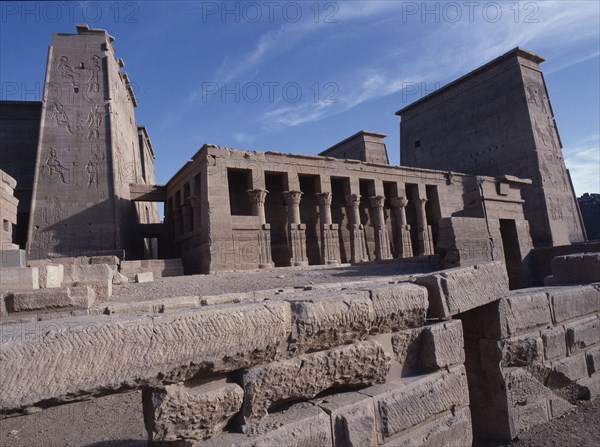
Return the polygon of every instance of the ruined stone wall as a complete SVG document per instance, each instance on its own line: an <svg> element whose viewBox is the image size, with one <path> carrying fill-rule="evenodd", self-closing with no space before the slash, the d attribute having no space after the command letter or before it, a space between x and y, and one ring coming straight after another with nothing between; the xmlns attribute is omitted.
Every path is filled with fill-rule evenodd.
<svg viewBox="0 0 600 447"><path fill-rule="evenodd" d="M561 145L546 87L539 65L543 58L521 49L515 49L398 112L401 117L401 165L439 169L448 169L478 175L498 176L507 174L532 179L534 184L524 187L525 213L531 227L532 238L536 247L559 245L583 240L582 224L579 220L575 200L563 159Z"/></svg>
<svg viewBox="0 0 600 447"><path fill-rule="evenodd" d="M558 417L572 408L576 400L595 398L600 391L600 288L596 285L530 289L514 292L496 302L460 315L465 331L466 366L469 383L474 432L477 437L510 440L521 431Z"/></svg>

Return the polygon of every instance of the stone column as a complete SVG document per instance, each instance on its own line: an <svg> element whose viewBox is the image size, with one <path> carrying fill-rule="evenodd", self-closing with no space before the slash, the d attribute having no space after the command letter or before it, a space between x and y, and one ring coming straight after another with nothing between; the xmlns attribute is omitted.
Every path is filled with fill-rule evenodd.
<svg viewBox="0 0 600 447"><path fill-rule="evenodd" d="M272 260L271 249L270 224L266 223L265 209L264 207L266 197L269 191L259 188L246 191L250 198L252 205L252 211L253 215L258 217L260 229L259 227L258 238L259 268L270 268L274 267Z"/></svg>
<svg viewBox="0 0 600 447"><path fill-rule="evenodd" d="M433 255L434 253L433 244L431 236L431 230L427 222L425 207L427 200L426 198L416 198L417 210L418 236L418 241L419 255Z"/></svg>
<svg viewBox="0 0 600 447"><path fill-rule="evenodd" d="M193 233L199 233L201 226L201 196L191 196L189 197L193 212Z"/></svg>
<svg viewBox="0 0 600 447"><path fill-rule="evenodd" d="M408 203L407 199L403 197L396 197L391 199L391 205L396 214L396 231L398 238L398 257L402 258L413 257L413 252L410 231L410 226L407 224L405 208Z"/></svg>
<svg viewBox="0 0 600 447"><path fill-rule="evenodd" d="M266 195L270 192L264 189L257 188L246 191L250 198L252 205L252 212L254 216L258 216L260 225L266 224L265 211L265 207L264 209Z"/></svg>
<svg viewBox="0 0 600 447"><path fill-rule="evenodd" d="M324 264L334 265L340 263L340 254L338 224L332 223L331 210L332 196L330 192L324 192L315 194L319 205L321 225L321 238L320 243L321 247L321 263Z"/></svg>
<svg viewBox="0 0 600 447"><path fill-rule="evenodd" d="M282 193L287 207L288 215L288 242L290 250L290 265L295 266L308 266L308 261L306 251L306 225L300 222L300 210L299 206L301 197L304 194L300 191L294 190L292 191L286 191Z"/></svg>
<svg viewBox="0 0 600 447"><path fill-rule="evenodd" d="M391 259L389 237L387 227L385 224L384 208L385 200L385 196L380 195L369 198L371 206L374 210L374 225L375 231L376 253L376 259L379 260Z"/></svg>
<svg viewBox="0 0 600 447"><path fill-rule="evenodd" d="M360 216L359 212L360 198L359 194L350 194L346 196L346 202L349 209L348 213L349 225L351 236L351 263L369 262L367 254L365 233L364 232L364 227L360 222Z"/></svg>

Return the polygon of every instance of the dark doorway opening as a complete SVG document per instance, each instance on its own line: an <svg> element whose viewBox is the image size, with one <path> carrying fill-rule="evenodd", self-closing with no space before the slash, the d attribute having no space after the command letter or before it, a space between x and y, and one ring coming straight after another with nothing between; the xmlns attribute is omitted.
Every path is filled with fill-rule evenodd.
<svg viewBox="0 0 600 447"><path fill-rule="evenodd" d="M524 287L524 282L521 257L517 230L515 221L508 219L500 219L500 231L502 239L504 255L509 281L509 288L512 290L522 288Z"/></svg>
<svg viewBox="0 0 600 447"><path fill-rule="evenodd" d="M299 175L300 190L303 194L300 203L300 212L301 222L306 225L306 254L308 259L309 265L318 265L321 263L319 246L318 228L319 224L318 205L316 195L319 182L319 177L315 175Z"/></svg>
<svg viewBox="0 0 600 447"><path fill-rule="evenodd" d="M265 187L269 192L266 197L265 202L265 215L266 221L270 226L272 259L275 267L290 266L290 255L288 245L286 224L287 220L286 208L282 194L284 190L284 173L265 173Z"/></svg>

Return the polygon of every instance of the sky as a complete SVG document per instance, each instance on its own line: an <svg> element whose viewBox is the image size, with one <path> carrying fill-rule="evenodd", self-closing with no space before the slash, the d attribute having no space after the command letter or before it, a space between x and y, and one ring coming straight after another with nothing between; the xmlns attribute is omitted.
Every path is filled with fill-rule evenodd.
<svg viewBox="0 0 600 447"><path fill-rule="evenodd" d="M74 33L77 22L108 30L115 39L116 56L123 58L137 97L136 121L147 126L156 156L157 183L165 183L204 143L252 150L316 154L362 129L387 133L386 143L391 164L399 164L399 120L395 111L519 45L546 58L542 66L563 145L564 157L578 195L600 190L600 1L487 2L307 1L211 2L0 2L0 100L41 100L47 53L54 32Z"/></svg>

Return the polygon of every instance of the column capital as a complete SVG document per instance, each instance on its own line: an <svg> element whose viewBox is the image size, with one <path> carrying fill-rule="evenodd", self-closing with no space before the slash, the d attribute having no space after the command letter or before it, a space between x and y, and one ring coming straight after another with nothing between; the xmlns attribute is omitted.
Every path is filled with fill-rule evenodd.
<svg viewBox="0 0 600 447"><path fill-rule="evenodd" d="M408 200L404 197L394 197L390 199L390 203L392 208L403 208L407 206L408 202Z"/></svg>
<svg viewBox="0 0 600 447"><path fill-rule="evenodd" d="M372 207L381 208L385 207L384 206L385 201L385 197L381 195L379 195L375 196L369 197L369 200Z"/></svg>
<svg viewBox="0 0 600 447"><path fill-rule="evenodd" d="M420 205L425 205L425 203L429 200L426 198L419 198L421 197L414 199L418 202L422 204Z"/></svg>
<svg viewBox="0 0 600 447"><path fill-rule="evenodd" d="M293 190L289 191L286 191L282 192L286 205L299 205L301 198L303 194L301 191Z"/></svg>
<svg viewBox="0 0 600 447"><path fill-rule="evenodd" d="M354 206L358 207L361 199L360 195L356 194L349 194L344 198L346 198L346 202L348 206Z"/></svg>
<svg viewBox="0 0 600 447"><path fill-rule="evenodd" d="M256 189L250 189L245 192L249 195L251 201L254 203L260 203L264 204L265 202L266 196L269 192L269 191L265 189L258 188Z"/></svg>
<svg viewBox="0 0 600 447"><path fill-rule="evenodd" d="M327 206L332 204L332 194L329 192L324 192L320 193L316 193L315 196L317 199L319 205L322 206Z"/></svg>

